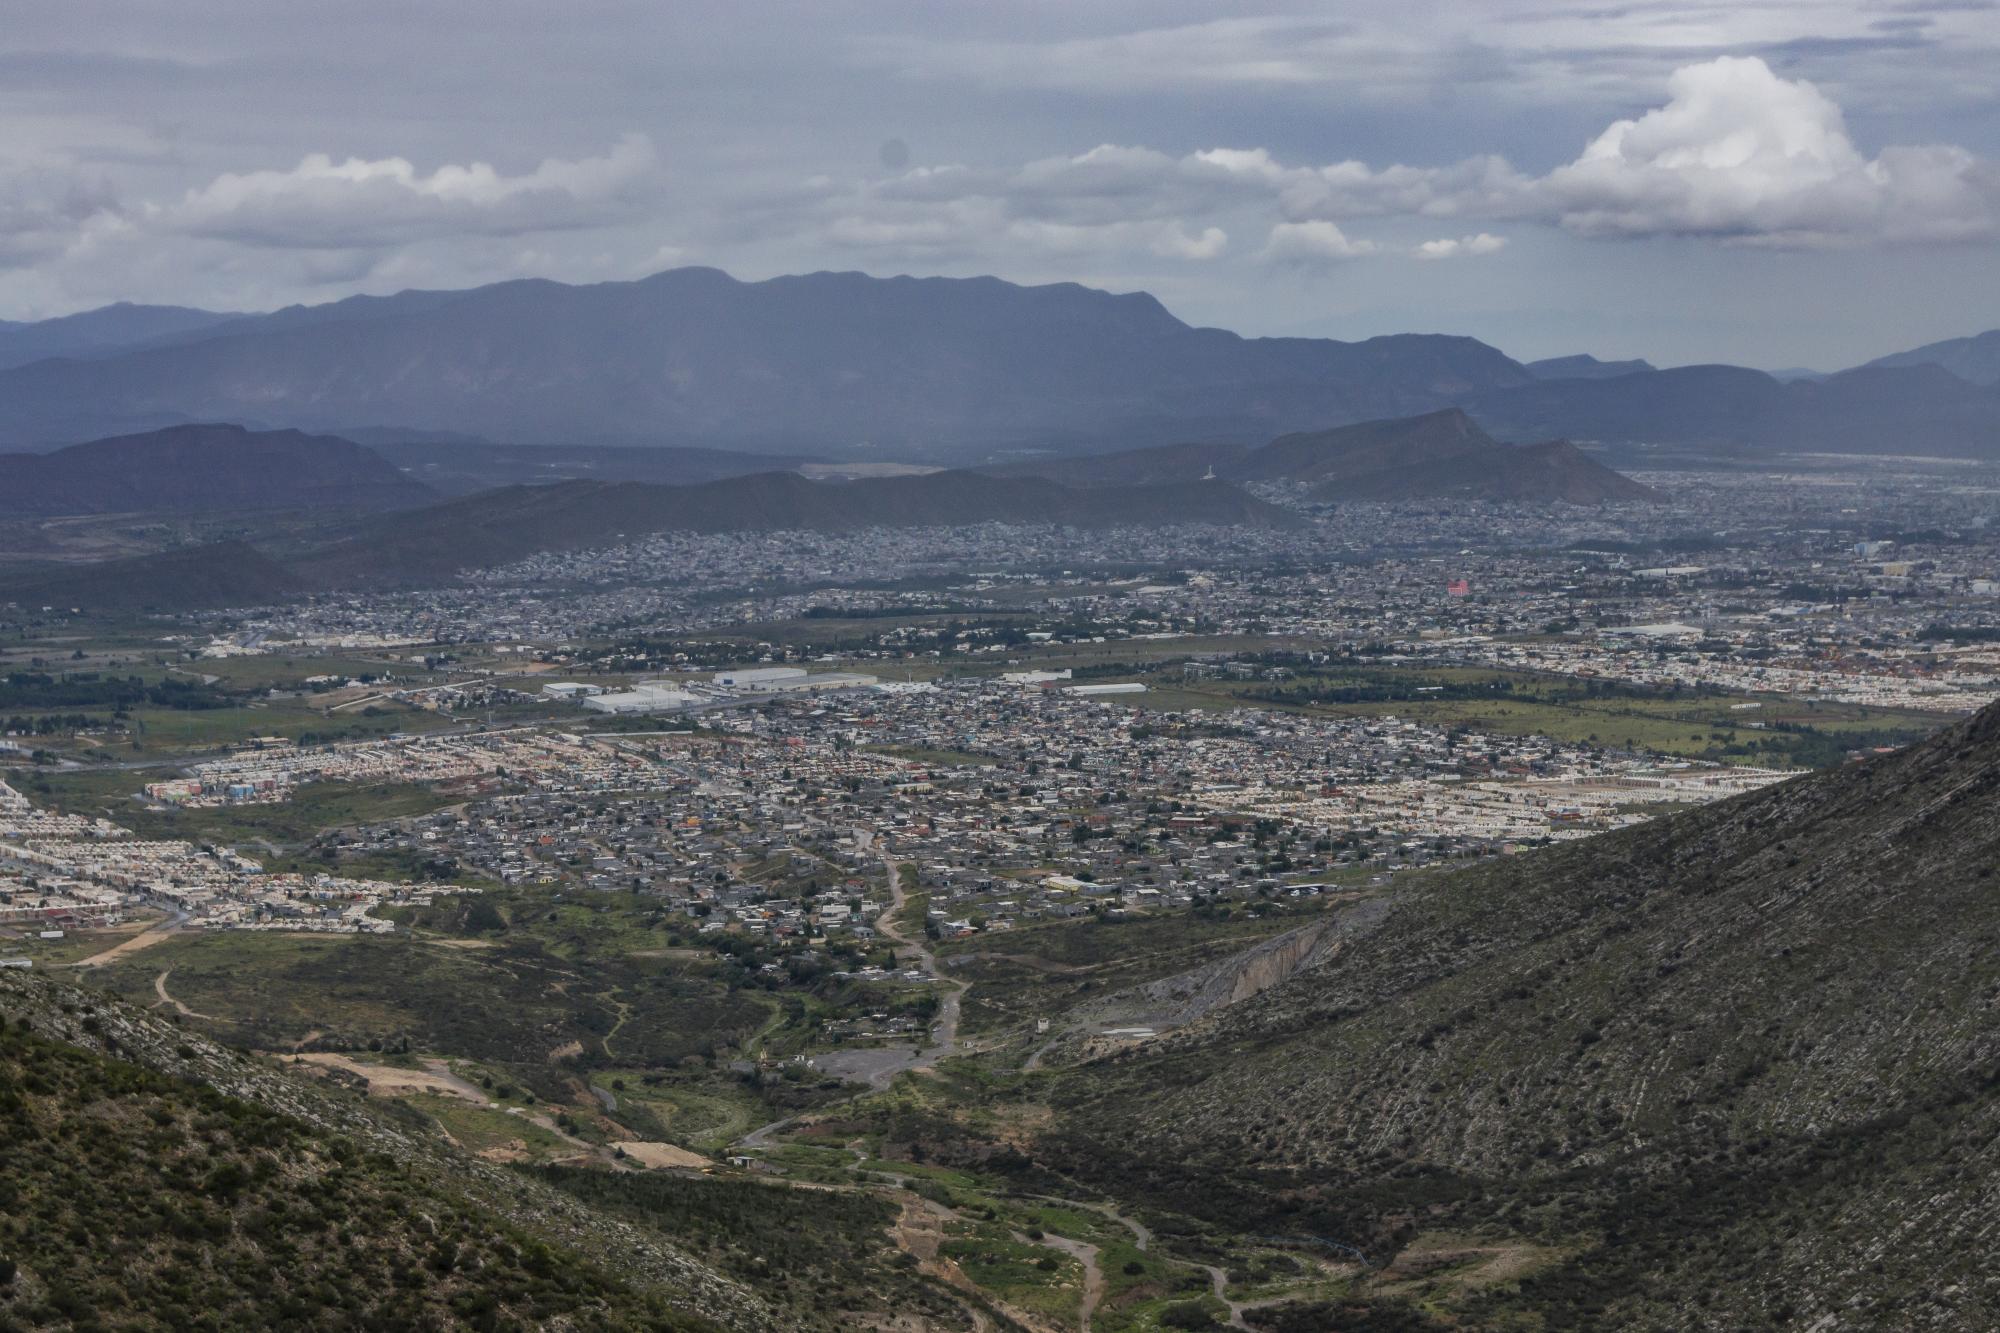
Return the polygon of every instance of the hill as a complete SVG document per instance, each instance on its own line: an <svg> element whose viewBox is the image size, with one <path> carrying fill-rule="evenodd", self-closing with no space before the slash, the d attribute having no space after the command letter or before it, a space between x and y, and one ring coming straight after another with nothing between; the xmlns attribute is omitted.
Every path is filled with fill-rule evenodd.
<svg viewBox="0 0 2000 1333"><path fill-rule="evenodd" d="M194 513L269 510L333 510L376 511L417 507L436 499L435 492L405 475L379 455L348 440L287 430L255 432L233 424L180 426L75 445L44 454L0 454L0 492L6 493L8 513L21 516L140 512Z"/></svg>
<svg viewBox="0 0 2000 1333"><path fill-rule="evenodd" d="M1973 336L1942 341L1869 361L1864 368L1896 368L1920 365L1936 365L1973 384L1988 386L2000 385L2000 328Z"/></svg>
<svg viewBox="0 0 2000 1333"><path fill-rule="evenodd" d="M1582 504L1652 500L1654 493L1562 442L1516 447L1499 443L1461 410L1450 409L1412 418L1370 422L1282 437L1228 465L1226 475L1241 479L1290 481L1311 486L1314 498L1329 501L1391 501L1451 496L1502 501L1559 501Z"/></svg>
<svg viewBox="0 0 2000 1333"><path fill-rule="evenodd" d="M155 1326L400 1327L785 1328L795 1321L650 1230L597 1214L530 1177L460 1154L426 1124L387 1116L357 1096L315 1086L102 997L15 972L0 981L0 1098L10 1130L0 1145L0 1319L19 1327Z"/></svg>
<svg viewBox="0 0 2000 1333"><path fill-rule="evenodd" d="M1097 527L1203 524L1284 527L1302 522L1297 515L1226 484L1192 483L1074 489L1037 478L997 478L970 472L948 472L824 483L790 472L765 472L691 486L589 481L498 488L409 511L363 517L268 550L235 540L95 564L14 571L0 587L0 603L74 606L92 610L171 610L267 604L311 591L447 584L468 568L504 564L540 553L608 546L656 532L819 531L997 522Z"/></svg>
<svg viewBox="0 0 2000 1333"><path fill-rule="evenodd" d="M2000 859L2000 706L1912 747L1620 832L1421 880L1407 895L1363 907L1292 951L1296 972L1171 1037L1067 1073L1049 1159L1150 1192L1156 1201L1261 1234L1335 1236L1370 1253L1392 1253L1417 1229L1537 1245L1556 1262L1529 1281L1486 1291L1456 1313L1470 1326L1694 1329L1775 1326L1829 1330L1992 1327L2000 1290L1989 1261L2000 1219L2000 901L1992 879Z"/></svg>
<svg viewBox="0 0 2000 1333"><path fill-rule="evenodd" d="M842 531L876 526L963 525L987 522L1050 523L1084 527L1197 523L1290 527L1298 518L1232 487L1198 483L1079 489L1030 478L1001 479L969 472L949 471L923 475L864 479L843 483L817 482L793 473L768 472L692 486L581 482L490 491L424 510L416 521L381 519L360 525L349 537L296 563L310 583L345 586L358 582L404 583L443 580L470 566L503 564L539 552L602 546L660 531Z"/></svg>
<svg viewBox="0 0 2000 1333"><path fill-rule="evenodd" d="M1231 464L1230 475L1241 480L1284 481L1309 485L1345 480L1396 467L1418 467L1501 447L1461 410L1449 409L1414 417L1373 421L1279 437Z"/></svg>
<svg viewBox="0 0 2000 1333"><path fill-rule="evenodd" d="M1605 379L1627 374L1657 370L1654 366L1642 359L1603 361L1587 353L1528 362L1525 367L1537 380L1590 379Z"/></svg>
<svg viewBox="0 0 2000 1333"><path fill-rule="evenodd" d="M1532 381L1516 362L1470 338L1405 334L1353 343L1301 338L1253 339L1183 324L1148 294L1115 295L1070 284L1022 288L996 279L876 278L856 273L819 273L746 284L713 269L687 268L638 281L581 286L521 280L459 292L409 292L238 319L186 338L90 360L48 361L0 372L0 440L30 447L194 419L258 421L321 431L373 423L529 442L641 443L969 457L996 446L1058 442L1141 443L1275 431L1435 408L1468 394Z"/></svg>
<svg viewBox="0 0 2000 1333"><path fill-rule="evenodd" d="M1500 444L1460 409L1448 409L1413 417L1380 420L1282 436L1258 448L1219 444L1184 444L1077 457L1036 460L986 470L1003 476L1042 476L1068 485L1099 486L1138 481L1159 482L1213 477L1242 482L1280 482L1309 486L1321 500L1400 500L1450 496L1521 502L1556 501L1584 504L1653 499L1654 493L1562 442L1516 447Z"/></svg>
<svg viewBox="0 0 2000 1333"><path fill-rule="evenodd" d="M1521 446L1500 445L1413 464L1384 467L1327 480L1315 489L1315 498L1331 501L1391 501L1451 497L1513 503L1561 503L1584 505L1658 500L1658 492L1590 458L1569 442L1560 440Z"/></svg>
<svg viewBox="0 0 2000 1333"><path fill-rule="evenodd" d="M1610 379L1566 379L1468 396L1463 405L1501 439L1528 440L1555 437L1612 443L1648 443L1708 449L1727 448L2000 457L2000 389L1972 384L1935 365L1863 368L1816 380L1784 382L1762 372L1713 364L1630 374Z"/></svg>

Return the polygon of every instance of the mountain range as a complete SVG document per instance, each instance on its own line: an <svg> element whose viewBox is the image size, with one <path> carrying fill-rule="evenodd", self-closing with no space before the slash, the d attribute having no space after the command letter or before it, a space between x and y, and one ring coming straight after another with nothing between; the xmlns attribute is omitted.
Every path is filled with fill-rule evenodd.
<svg viewBox="0 0 2000 1333"><path fill-rule="evenodd" d="M1311 498L1325 502L1406 500L1451 497L1509 501L1558 501L1581 504L1657 499L1654 491L1608 468L1564 441L1510 447L1492 438L1463 411L1453 408L1411 417L1368 422L1282 436L1256 448L1219 444L1181 444L1079 457L1038 460L988 469L1002 475L1040 476L1075 486L1114 485L1140 479L1158 483L1212 477L1240 482L1281 482L1305 486Z"/></svg>
<svg viewBox="0 0 2000 1333"><path fill-rule="evenodd" d="M1310 339L1252 339L1182 324L1148 294L1114 295L1069 284L1025 288L994 279L880 278L829 272L746 284L713 269L689 268L633 282L578 286L524 280L459 292L410 292L229 320L202 333L92 359L48 360L0 372L0 439L34 446L192 419L224 419L323 430L370 424L466 432L518 443L621 442L955 457L1026 443L1159 442L1190 430L1205 435L1274 430L1425 410L1467 393L1532 382L1520 365L1472 338L1402 335L1349 343Z"/></svg>
<svg viewBox="0 0 2000 1333"><path fill-rule="evenodd" d="M335 433L372 426L534 445L627 444L960 463L993 461L1018 450L1090 452L1194 440L1246 443L1284 433L1462 406L1496 437L1517 443L1551 438L1696 447L2000 455L2000 332L1923 347L1822 379L1785 379L1735 366L1654 367L1571 355L1525 365L1472 338L1413 333L1364 339L1252 338L1183 323L1145 292L1117 295L1072 284L1023 287L992 278L942 279L818 273L745 283L714 269L684 267L636 281L579 286L525 279L461 291L410 291L248 316L130 305L0 330L0 446L38 448L172 424L216 420Z"/></svg>
<svg viewBox="0 0 2000 1333"><path fill-rule="evenodd" d="M225 423L175 427L70 446L48 453L0 454L0 493L11 516L71 515L133 512L186 513L300 509L368 511L414 508L438 499L437 492L410 477L375 452L344 439L285 430L256 432Z"/></svg>
<svg viewBox="0 0 2000 1333"><path fill-rule="evenodd" d="M1266 988L1134 1051L1073 1066L1047 1148L1074 1169L1261 1234L1330 1236L1365 1253L1390 1252L1413 1225L1536 1247L1552 1262L1531 1279L1492 1290L1458 1327L1673 1328L1987 1328L2000 1300L1986 1257L2000 1233L2000 898L1993 879L2000 861L2000 705L1916 745L1607 835L1427 878L1391 904L1364 904L1271 952L1291 965ZM1157 985L1160 995L1189 995L1203 983L1193 976Z"/></svg>

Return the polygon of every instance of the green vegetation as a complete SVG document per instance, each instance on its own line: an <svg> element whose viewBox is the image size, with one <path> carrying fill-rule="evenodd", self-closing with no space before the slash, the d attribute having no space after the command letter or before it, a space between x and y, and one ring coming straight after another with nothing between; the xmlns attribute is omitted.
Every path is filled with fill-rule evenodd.
<svg viewBox="0 0 2000 1333"><path fill-rule="evenodd" d="M815 1311L826 1326L841 1326L845 1311L882 1310L949 1318L957 1313L955 1304L896 1261L886 1231L896 1212L894 1205L874 1195L849 1191L805 1190L738 1180L708 1180L549 1167L535 1174L594 1207L656 1228L708 1258L722 1271L757 1286L781 1301Z"/></svg>
<svg viewBox="0 0 2000 1333"><path fill-rule="evenodd" d="M0 1102L9 1130L0 1140L0 1322L12 1327L531 1327L570 1321L606 1328L694 1328L703 1326L577 1256L547 1244L438 1189L438 1183L344 1137L329 1138L275 1112L127 1064L47 1041L8 1021L0 1031Z"/></svg>
<svg viewBox="0 0 2000 1333"><path fill-rule="evenodd" d="M1659 689L1536 674L1467 668L1373 668L1358 666L1297 673L1281 683L1238 681L1183 681L1177 672L1151 676L1154 688L1137 702L1152 709L1227 709L1250 705L1336 716L1393 716L1433 726L1516 735L1541 735L1567 742L1652 750L1704 760L1786 767L1820 767L1843 760L1850 750L1903 744L1931 733L1941 719L1919 712L1679 689ZM1763 705L1753 713L1731 709L1745 700Z"/></svg>

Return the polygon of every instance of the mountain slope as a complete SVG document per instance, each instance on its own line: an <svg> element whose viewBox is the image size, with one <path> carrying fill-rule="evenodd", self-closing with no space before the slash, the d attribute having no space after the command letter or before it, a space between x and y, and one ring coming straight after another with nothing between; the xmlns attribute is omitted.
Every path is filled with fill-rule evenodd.
<svg viewBox="0 0 2000 1333"><path fill-rule="evenodd" d="M363 1099L314 1086L133 1009L29 975L10 973L0 980L0 1096L10 1112L0 1189L0 1228L10 1282L0 1284L0 1318L27 1326L117 1325L142 1312L148 1326L208 1323L238 1327L541 1326L698 1329L787 1327L792 1321L744 1289L674 1250L659 1234L596 1215L555 1189L456 1151L427 1126L386 1116Z"/></svg>
<svg viewBox="0 0 2000 1333"><path fill-rule="evenodd" d="M2000 328L1969 337L1941 341L1869 361L1863 368L1896 368L1920 365L1938 365L1972 384L1992 386L2000 383Z"/></svg>
<svg viewBox="0 0 2000 1333"><path fill-rule="evenodd" d="M1495 445L1491 448L1413 464L1375 469L1325 481L1315 488L1315 498L1331 501L1388 501L1450 497L1505 502L1593 505L1615 502L1648 502L1659 499L1658 492L1595 461L1565 440L1518 446Z"/></svg>
<svg viewBox="0 0 2000 1333"><path fill-rule="evenodd" d="M239 316L183 307L119 304L35 322L0 325L0 370L52 357L90 357L171 337L184 336L216 327Z"/></svg>
<svg viewBox="0 0 2000 1333"><path fill-rule="evenodd" d="M1050 1149L1173 1197L1195 1191L1249 1225L1347 1237L1391 1251L1417 1225L1529 1236L1570 1251L1560 1268L1485 1309L1598 1327L1990 1328L2000 1290L1986 1257L2000 1236L2000 826L2000 707L1906 750L1598 838L1426 880L1311 969L1135 1056L1071 1072L1064 1087L1074 1141Z"/></svg>
<svg viewBox="0 0 2000 1333"><path fill-rule="evenodd" d="M1584 504L1655 499L1652 490L1615 472L1562 442L1517 447L1500 444L1460 409L1449 409L1412 418L1371 422L1282 437L1224 467L1224 474L1236 479L1286 481L1309 485L1315 498L1330 501L1389 501L1451 496L1502 501L1561 501Z"/></svg>
<svg viewBox="0 0 2000 1333"><path fill-rule="evenodd" d="M1249 481L1284 481L1312 485L1390 468L1434 463L1499 446L1462 411L1448 409L1413 417L1368 422L1282 436L1238 459L1228 470L1232 478Z"/></svg>
<svg viewBox="0 0 2000 1333"><path fill-rule="evenodd" d="M1461 410L1447 409L1419 416L1367 422L1283 436L1257 448L1223 444L1181 444L1078 457L1043 459L985 469L997 475L1046 477L1067 485L1096 486L1212 477L1245 482L1281 482L1311 486L1319 499L1388 501L1451 496L1507 501L1590 504L1655 498L1652 490L1615 472L1562 441L1515 447L1498 443Z"/></svg>
<svg viewBox="0 0 2000 1333"><path fill-rule="evenodd" d="M161 512L183 513L291 509L385 510L416 507L437 498L431 489L409 478L375 452L343 439L284 431L254 432L233 424L180 426L75 445L45 454L0 454L0 491L6 494L8 512L19 515Z"/></svg>
<svg viewBox="0 0 2000 1333"><path fill-rule="evenodd" d="M312 589L307 578L244 541L227 540L160 553L85 564L44 567L39 571L17 571L11 578L0 580L0 604L16 602L25 607L76 607L93 611L181 610L229 606L264 605L294 597Z"/></svg>
<svg viewBox="0 0 2000 1333"><path fill-rule="evenodd" d="M673 443L845 450L890 448L948 458L1002 444L1059 440L1154 442L1421 411L1478 391L1531 382L1518 364L1474 339L1408 335L1350 343L1309 339L1253 339L1183 324L1147 294L1115 295L1070 284L1023 288L994 279L880 278L828 272L745 284L713 269L678 269L636 282L577 287L523 280L460 292L414 292L238 319L204 336L91 361L49 361L0 373L0 437L31 445L191 419L253 420L321 430L364 424L469 432L507 441Z"/></svg>

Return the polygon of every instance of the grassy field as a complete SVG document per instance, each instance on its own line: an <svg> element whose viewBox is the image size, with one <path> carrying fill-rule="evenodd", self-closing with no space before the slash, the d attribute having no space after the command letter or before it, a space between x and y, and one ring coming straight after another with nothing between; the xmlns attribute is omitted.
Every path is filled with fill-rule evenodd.
<svg viewBox="0 0 2000 1333"><path fill-rule="evenodd" d="M1512 735L1541 735L1565 742L1652 750L1694 758L1780 766L1834 763L1847 748L1906 742L1928 734L1948 720L1936 714L1764 696L1655 693L1637 690L1595 691L1583 682L1527 673L1455 668L1399 668L1345 670L1281 682L1185 681L1177 670L1142 676L1152 688L1134 700L1143 708L1178 711L1268 707L1332 717L1394 717L1435 726ZM1311 694L1346 690L1359 694L1392 690L1411 683L1437 693L1347 702L1306 701ZM1755 710L1731 708L1744 702L1760 704Z"/></svg>

